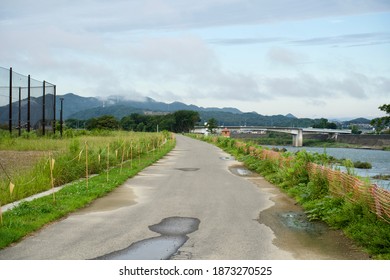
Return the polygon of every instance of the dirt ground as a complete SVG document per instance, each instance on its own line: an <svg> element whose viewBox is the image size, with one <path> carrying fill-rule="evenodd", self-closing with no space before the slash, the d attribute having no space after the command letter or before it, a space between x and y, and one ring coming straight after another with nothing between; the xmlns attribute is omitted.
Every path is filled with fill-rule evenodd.
<svg viewBox="0 0 390 280"><path fill-rule="evenodd" d="M47 154L47 152L39 151L10 151L0 151L0 179L7 178L7 174L12 177L14 175L20 172L28 171L41 159Z"/></svg>

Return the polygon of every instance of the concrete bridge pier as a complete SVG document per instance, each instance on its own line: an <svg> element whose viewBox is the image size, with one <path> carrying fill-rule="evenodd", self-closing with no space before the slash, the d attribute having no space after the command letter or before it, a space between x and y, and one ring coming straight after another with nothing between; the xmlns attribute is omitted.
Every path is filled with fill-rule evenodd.
<svg viewBox="0 0 390 280"><path fill-rule="evenodd" d="M292 145L295 147L302 147L303 145L303 130L301 129L297 129L297 134L292 134L293 138L292 141Z"/></svg>

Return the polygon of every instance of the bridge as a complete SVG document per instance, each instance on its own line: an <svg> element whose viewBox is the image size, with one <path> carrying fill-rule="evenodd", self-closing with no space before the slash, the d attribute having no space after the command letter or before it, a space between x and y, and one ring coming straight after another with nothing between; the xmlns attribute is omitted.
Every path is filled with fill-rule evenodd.
<svg viewBox="0 0 390 280"><path fill-rule="evenodd" d="M223 129L227 129L231 132L242 133L258 133L263 134L269 131L279 132L286 133L292 135L292 146L299 147L303 146L303 134L326 134L330 135L332 139L337 139L337 135L342 134L352 134L351 130L331 129L309 128L282 127L255 126L219 126L216 130L217 134L220 134ZM193 132L198 133L207 134L205 127L196 126Z"/></svg>

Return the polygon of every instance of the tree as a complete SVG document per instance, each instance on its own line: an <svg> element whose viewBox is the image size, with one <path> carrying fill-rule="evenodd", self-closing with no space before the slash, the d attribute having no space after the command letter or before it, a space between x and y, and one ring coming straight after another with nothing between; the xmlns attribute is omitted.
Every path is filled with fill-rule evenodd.
<svg viewBox="0 0 390 280"><path fill-rule="evenodd" d="M354 134L360 134L363 132L359 131L359 127L356 125L352 125L351 128L351 133Z"/></svg>
<svg viewBox="0 0 390 280"><path fill-rule="evenodd" d="M95 129L110 129L108 130L118 129L119 127L119 123L117 119L113 116L109 115L105 115L98 118L94 118L90 119L86 122L86 128L90 130Z"/></svg>
<svg viewBox="0 0 390 280"><path fill-rule="evenodd" d="M317 120L313 126L313 128L331 129L337 129L337 124L332 122L329 122L328 119L324 118L320 118L322 119Z"/></svg>
<svg viewBox="0 0 390 280"><path fill-rule="evenodd" d="M126 116L121 119L120 124L123 130L130 131L135 131L135 129L137 125L133 117L133 114Z"/></svg>
<svg viewBox="0 0 390 280"><path fill-rule="evenodd" d="M378 134L390 124L390 116L384 116L384 117L372 119L370 123L375 129ZM389 115L390 115L390 104L385 104L377 108L384 112Z"/></svg>
<svg viewBox="0 0 390 280"><path fill-rule="evenodd" d="M327 129L337 129L338 128L336 123L330 122L328 122L326 126Z"/></svg>
<svg viewBox="0 0 390 280"><path fill-rule="evenodd" d="M173 129L174 132L185 132L187 133L194 129L195 124L200 121L199 113L195 111L183 110L179 110L181 111L177 111L172 115L174 115L175 123Z"/></svg>
<svg viewBox="0 0 390 280"><path fill-rule="evenodd" d="M212 118L208 120L206 126L207 131L211 133L214 133L216 128L218 127L217 122L218 121L214 118Z"/></svg>
<svg viewBox="0 0 390 280"><path fill-rule="evenodd" d="M68 119L66 120L65 120L64 124L67 128L78 129L80 128L81 129L85 128L86 121L85 120L73 119ZM59 125L59 122L58 123Z"/></svg>
<svg viewBox="0 0 390 280"><path fill-rule="evenodd" d="M324 118L322 118L318 120L317 119L314 125L313 124L313 128L326 128L327 122L328 124L328 119Z"/></svg>

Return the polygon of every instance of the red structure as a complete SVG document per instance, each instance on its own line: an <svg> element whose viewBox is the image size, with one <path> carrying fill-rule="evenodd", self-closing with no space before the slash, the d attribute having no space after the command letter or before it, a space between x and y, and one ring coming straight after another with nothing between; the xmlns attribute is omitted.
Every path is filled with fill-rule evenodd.
<svg viewBox="0 0 390 280"><path fill-rule="evenodd" d="M228 137L229 139L230 135L230 130L226 128L225 128L221 131L221 135L224 137Z"/></svg>

